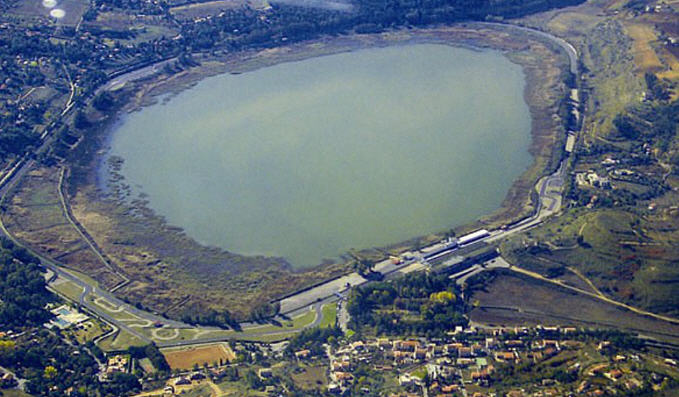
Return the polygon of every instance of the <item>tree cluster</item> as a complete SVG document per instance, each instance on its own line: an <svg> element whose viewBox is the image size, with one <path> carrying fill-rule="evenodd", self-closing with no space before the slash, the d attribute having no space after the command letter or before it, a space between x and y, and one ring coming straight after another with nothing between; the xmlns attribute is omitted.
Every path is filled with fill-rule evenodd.
<svg viewBox="0 0 679 397"><path fill-rule="evenodd" d="M459 291L456 285L444 274L415 273L392 281L374 283L354 289L348 299L347 308L352 317L351 322L352 329L364 331L372 328L378 334L421 335L432 336L441 335L459 325L467 325L467 320L464 315L466 304L458 297Z"/></svg>
<svg viewBox="0 0 679 397"><path fill-rule="evenodd" d="M140 389L140 383L134 375L122 373L116 373L106 382L98 381L98 366L96 362L86 349L73 346L64 342L60 337L45 329L41 329L25 335L11 342L12 346L5 346L7 342L0 344L0 365L12 370L21 378L27 379L26 391L32 395L39 396L66 396L69 389L71 396L80 397L98 396L107 397L117 397L126 395L132 391Z"/></svg>
<svg viewBox="0 0 679 397"><path fill-rule="evenodd" d="M0 242L0 298L2 302L0 306L0 329L21 329L34 326L40 326L51 319L53 315L45 309L46 304L54 300L53 296L46 288L44 276L38 264L39 260L31 255L24 249L16 246L10 241L3 238Z"/></svg>

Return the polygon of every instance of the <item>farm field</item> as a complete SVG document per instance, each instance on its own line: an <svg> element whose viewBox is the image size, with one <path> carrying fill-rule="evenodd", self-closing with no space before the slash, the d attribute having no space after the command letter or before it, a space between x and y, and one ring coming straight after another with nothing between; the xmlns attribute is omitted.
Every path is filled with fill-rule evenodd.
<svg viewBox="0 0 679 397"><path fill-rule="evenodd" d="M503 253L510 262L545 275L555 271L562 274L565 267L572 267L594 283L601 292L614 299L658 313L676 315L677 297L673 291L679 272L673 264L679 257L679 248L675 242L679 234L673 215L661 213L645 216L626 211L605 209L594 211L575 210L568 212L548 224L539 227L520 237L504 242L502 248ZM542 243L541 250L526 250L520 246L528 241ZM674 200L675 195L669 193L667 199ZM661 205L665 201L658 199L656 204Z"/></svg>
<svg viewBox="0 0 679 397"><path fill-rule="evenodd" d="M660 70L663 68L663 64L656 53L651 44L657 41L657 36L652 27L645 24L628 24L625 28L627 34L632 38L633 42L632 53L634 57L636 65L640 72L655 72Z"/></svg>
<svg viewBox="0 0 679 397"><path fill-rule="evenodd" d="M621 329L653 336L656 338L675 342L679 341L679 325L664 322L636 314L586 296L551 285L544 282L509 273L499 272L494 280L482 290L475 291L472 299L478 307L471 312L471 321L495 326L568 325Z"/></svg>
<svg viewBox="0 0 679 397"><path fill-rule="evenodd" d="M228 345L224 343L185 348L169 349L162 351L162 352L171 368L172 369L186 370L191 369L195 366L211 365L228 361L235 359L235 355Z"/></svg>

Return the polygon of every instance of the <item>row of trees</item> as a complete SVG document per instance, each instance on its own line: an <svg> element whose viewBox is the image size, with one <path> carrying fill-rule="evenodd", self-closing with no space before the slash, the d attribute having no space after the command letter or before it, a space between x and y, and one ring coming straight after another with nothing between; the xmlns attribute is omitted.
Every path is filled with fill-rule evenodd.
<svg viewBox="0 0 679 397"><path fill-rule="evenodd" d="M156 370L162 373L169 373L171 369L167 361L163 355L154 344L150 344L145 346L131 346L128 350L131 357L137 359L142 359L146 357L151 361L153 365Z"/></svg>

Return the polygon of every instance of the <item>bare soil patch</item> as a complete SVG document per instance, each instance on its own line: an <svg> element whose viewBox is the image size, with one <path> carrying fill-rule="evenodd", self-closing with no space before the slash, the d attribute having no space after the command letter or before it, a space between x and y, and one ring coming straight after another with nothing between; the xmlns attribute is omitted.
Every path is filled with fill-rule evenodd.
<svg viewBox="0 0 679 397"><path fill-rule="evenodd" d="M176 350L168 350L162 352L172 369L181 369L185 370L194 368L195 365L202 366L205 364L211 365L216 362L224 361L230 361L235 359L235 355L231 349L224 342L219 344L195 347Z"/></svg>

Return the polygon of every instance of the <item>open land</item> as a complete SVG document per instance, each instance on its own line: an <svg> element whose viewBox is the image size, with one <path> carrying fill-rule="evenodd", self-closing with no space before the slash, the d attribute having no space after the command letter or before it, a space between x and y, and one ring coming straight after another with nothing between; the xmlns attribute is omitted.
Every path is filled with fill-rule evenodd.
<svg viewBox="0 0 679 397"><path fill-rule="evenodd" d="M495 275L495 279L483 289L474 292L471 300L478 301L478 305L470 314L472 322L494 326L540 326L567 325L584 327L622 329L675 343L679 341L679 324L673 324L646 317L603 302L591 297L576 293L554 285L520 275L502 271Z"/></svg>
<svg viewBox="0 0 679 397"><path fill-rule="evenodd" d="M656 128L661 105L652 105L654 98L649 98L648 75L656 76L672 101L677 98L676 47L668 38L677 34L676 12L665 4L632 10L621 1L590 1L584 4L525 17L521 23L553 33L566 39L577 47L583 66L580 84L585 107L582 131L577 141L575 154L570 161L564 197L565 210L557 217L525 233L514 236L501 244L502 255L510 262L548 276L589 287L603 296L656 313L664 313L676 317L677 241L677 196L676 167L672 162L677 153L677 136L670 126L666 138L641 135L630 138L621 135L613 120L620 115L634 117L650 129ZM599 175L608 179L604 186L582 182L585 175ZM644 148L650 161L636 162L638 148ZM641 111L654 106L659 110Z"/></svg>
<svg viewBox="0 0 679 397"><path fill-rule="evenodd" d="M235 355L231 349L224 342L219 344L200 346L195 346L187 348L171 349L163 351L163 354L172 369L191 369L195 366L202 366L205 364L210 364L231 361L235 359Z"/></svg>

